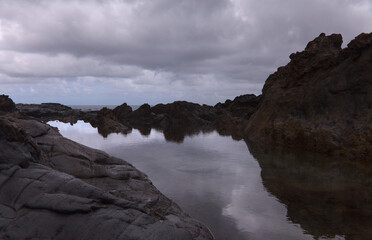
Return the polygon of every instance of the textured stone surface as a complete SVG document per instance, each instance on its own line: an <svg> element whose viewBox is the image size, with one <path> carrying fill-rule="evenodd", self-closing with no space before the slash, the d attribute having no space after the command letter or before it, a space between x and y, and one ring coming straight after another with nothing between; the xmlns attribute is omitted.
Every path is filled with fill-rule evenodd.
<svg viewBox="0 0 372 240"><path fill-rule="evenodd" d="M335 34L328 36L322 34L309 43L304 51L290 55L291 61L285 67L281 67L267 79L263 89L262 98L258 109L251 117L245 129L245 134L248 139L264 144L276 144L286 147L322 153L348 159L365 160L372 160L372 34L361 34L348 44L347 48L341 50L342 36Z"/></svg>
<svg viewBox="0 0 372 240"><path fill-rule="evenodd" d="M145 174L141 173L128 163L120 159L112 157L101 151L89 148L62 137L56 129L38 121L19 119L8 117L0 117L0 239L213 239L208 229L185 213L174 203L159 192L152 184Z"/></svg>

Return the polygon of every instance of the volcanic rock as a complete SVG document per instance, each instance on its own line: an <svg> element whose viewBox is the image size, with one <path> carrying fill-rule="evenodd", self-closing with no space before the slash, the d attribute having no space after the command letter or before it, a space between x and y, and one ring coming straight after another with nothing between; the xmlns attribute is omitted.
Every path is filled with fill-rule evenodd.
<svg viewBox="0 0 372 240"><path fill-rule="evenodd" d="M98 128L98 132L103 136L106 137L111 133L122 133L126 134L131 131L131 128L125 125L123 125L115 115L113 110L104 107L94 115L88 119L86 118L83 120L90 122L91 125ZM116 110L117 113L121 113L123 112L120 108Z"/></svg>
<svg viewBox="0 0 372 240"><path fill-rule="evenodd" d="M10 96L4 95L0 95L0 114L3 114L7 112L12 112L16 111L16 107L14 102L8 97Z"/></svg>
<svg viewBox="0 0 372 240"><path fill-rule="evenodd" d="M342 37L338 34L333 34L329 36L322 34L308 44L304 51L290 55L291 60L285 67L281 67L267 79L263 89L262 98L257 110L251 117L245 129L245 134L247 139L264 144L273 144L291 148L323 153L348 159L367 160L372 160L372 45L372 34L361 34L348 44L347 48L341 50Z"/></svg>
<svg viewBox="0 0 372 240"><path fill-rule="evenodd" d="M40 104L16 104L16 108L24 115L29 116L35 118L39 120L46 121L57 120L65 122L76 123L79 119L83 118L82 116L83 112L79 110L57 103L42 103Z"/></svg>
<svg viewBox="0 0 372 240"><path fill-rule="evenodd" d="M113 109L113 113L117 119L124 119L128 114L132 112L132 107L129 106L125 103L121 104L123 105L118 106Z"/></svg>

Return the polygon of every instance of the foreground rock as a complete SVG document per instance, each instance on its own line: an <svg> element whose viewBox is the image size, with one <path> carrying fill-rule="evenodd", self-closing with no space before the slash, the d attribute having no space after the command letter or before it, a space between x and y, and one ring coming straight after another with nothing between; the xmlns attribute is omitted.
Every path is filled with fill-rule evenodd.
<svg viewBox="0 0 372 240"><path fill-rule="evenodd" d="M38 121L13 118L9 116L0 116L0 239L201 239L213 239L208 229L185 213L174 203L159 192L145 175L123 160L112 157L103 152L89 148L62 137L56 129Z"/></svg>
<svg viewBox="0 0 372 240"><path fill-rule="evenodd" d="M321 35L309 43L303 52L298 52L290 56L291 62L280 68L268 78L264 86L262 98L257 111L252 115L245 129L246 136L249 140L265 144L274 144L286 147L322 153L347 159L372 160L372 44L372 34L361 34L348 44L347 48L341 50L342 38L340 34L334 34L329 36Z"/></svg>

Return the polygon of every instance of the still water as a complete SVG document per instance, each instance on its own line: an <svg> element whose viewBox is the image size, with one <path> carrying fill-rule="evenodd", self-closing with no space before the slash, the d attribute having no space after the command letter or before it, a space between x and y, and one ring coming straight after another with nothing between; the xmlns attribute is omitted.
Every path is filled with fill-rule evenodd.
<svg viewBox="0 0 372 240"><path fill-rule="evenodd" d="M162 133L153 129L148 136L142 136L137 129L128 134L110 134L107 138L103 138L96 129L81 121L74 125L67 124L56 121L48 123L58 128L63 136L85 145L102 150L112 155L126 160L148 175L156 187L163 193L178 204L188 213L208 226L218 240L229 239L275 240L330 239L372 239L372 175L370 169L356 164L327 161L311 156L299 156L276 152L247 145L244 141L236 141L227 136L221 136L216 132L185 137L183 143L167 142Z"/></svg>

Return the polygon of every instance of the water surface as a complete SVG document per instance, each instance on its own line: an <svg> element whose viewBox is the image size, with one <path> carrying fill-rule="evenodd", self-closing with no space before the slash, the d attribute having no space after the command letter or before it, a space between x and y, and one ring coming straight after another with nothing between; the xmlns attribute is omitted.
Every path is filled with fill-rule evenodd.
<svg viewBox="0 0 372 240"><path fill-rule="evenodd" d="M126 160L148 175L154 184L159 190L178 204L193 217L200 220L210 228L217 239L269 239L273 240L332 239L354 239L371 234L372 190L365 190L366 187L371 187L370 172L365 172L363 167L324 161L311 156L306 157L280 153L247 145L244 141L236 141L227 136L221 136L216 132L185 137L182 143L167 142L161 132L153 130L146 136L141 135L139 131L135 130L128 134L111 134L105 139L89 124L80 121L73 126L59 122L52 122L48 124L58 127L62 135L87 146L103 150L112 155Z"/></svg>

